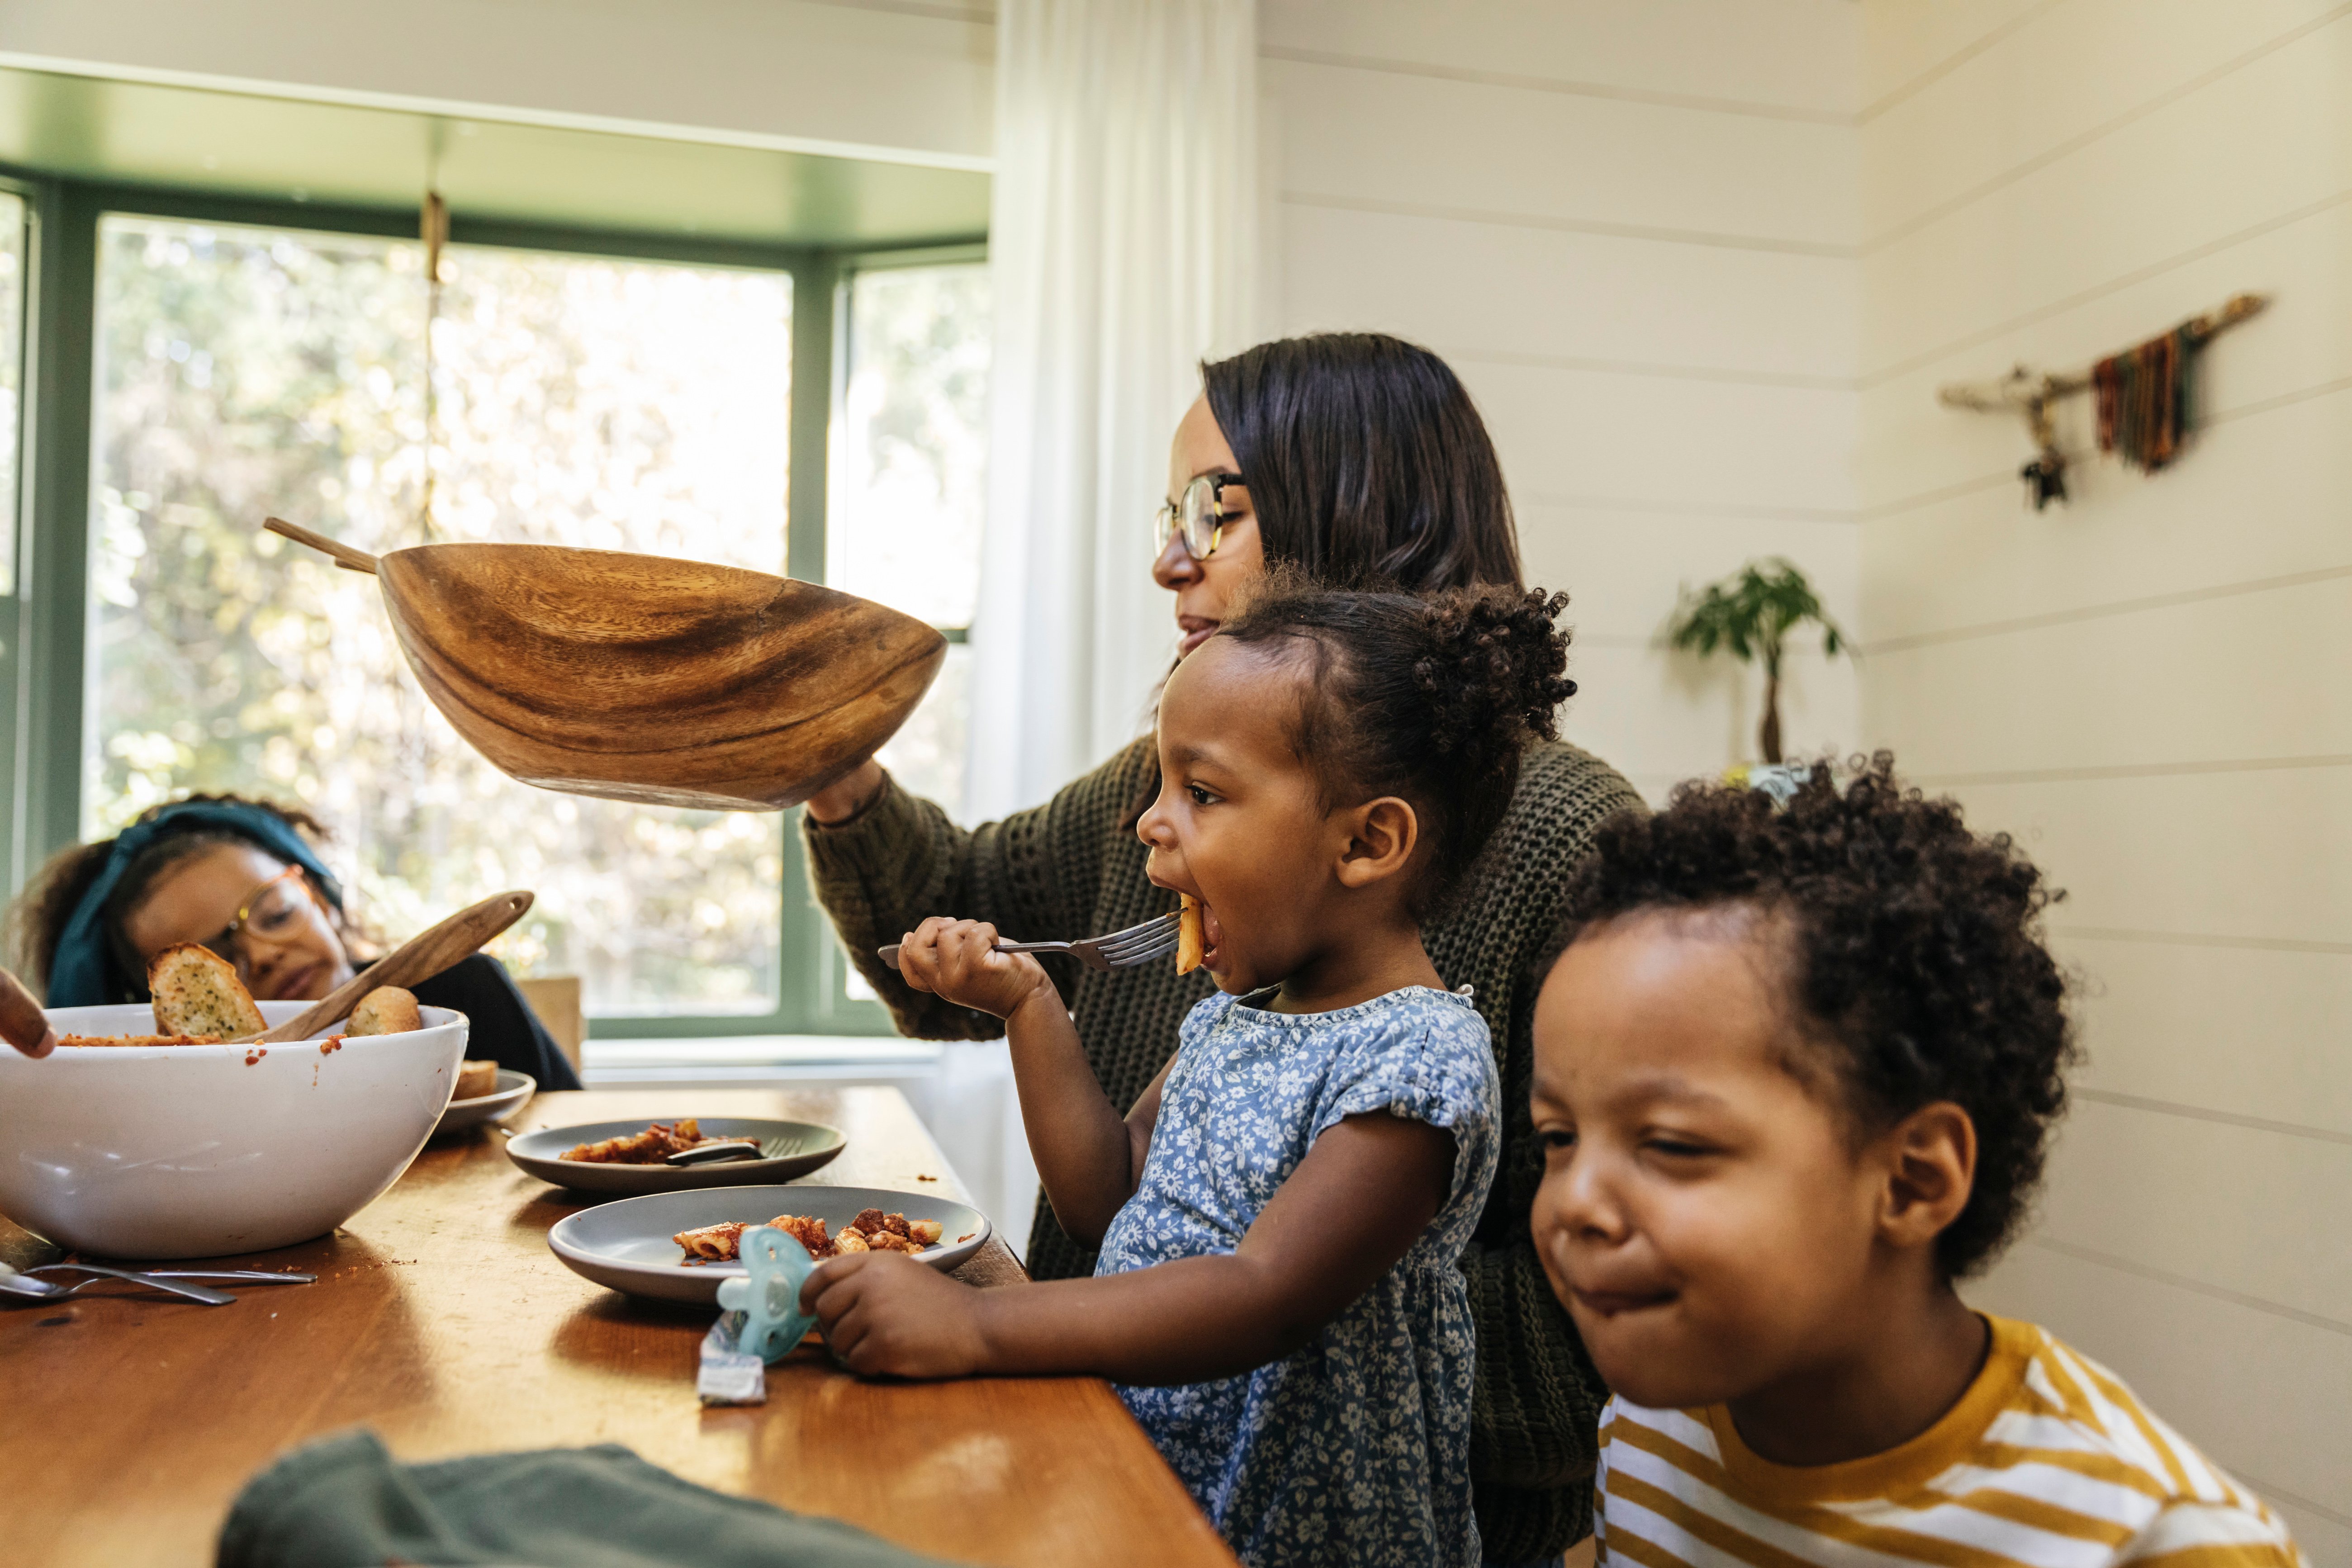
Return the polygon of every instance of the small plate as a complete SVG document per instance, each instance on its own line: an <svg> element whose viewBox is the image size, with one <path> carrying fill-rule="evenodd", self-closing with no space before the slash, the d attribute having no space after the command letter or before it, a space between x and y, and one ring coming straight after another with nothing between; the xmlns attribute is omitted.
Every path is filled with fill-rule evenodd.
<svg viewBox="0 0 2352 1568"><path fill-rule="evenodd" d="M517 1070L500 1068L496 1076L497 1089L491 1094L451 1101L443 1111L431 1135L437 1137L503 1121L527 1101L537 1089L535 1078Z"/></svg>
<svg viewBox="0 0 2352 1568"><path fill-rule="evenodd" d="M549 1230L549 1246L568 1267L589 1279L632 1296L715 1306L719 1280L746 1273L739 1262L688 1264L672 1236L685 1230L729 1221L761 1222L787 1213L821 1217L834 1233L865 1208L903 1213L908 1219L936 1219L942 1225L942 1245L919 1255L919 1260L944 1272L960 1267L985 1245L992 1232L987 1217L966 1205L923 1194L807 1184L735 1187L717 1191L662 1193L586 1208L568 1215Z"/></svg>
<svg viewBox="0 0 2352 1568"><path fill-rule="evenodd" d="M562 1160L559 1156L576 1145L638 1132L655 1121L675 1123L680 1117L657 1116L538 1130L510 1139L505 1152L519 1168L547 1182L585 1193L626 1196L782 1182L806 1174L832 1162L845 1146L845 1137L835 1128L796 1121L730 1118L698 1118L705 1138L750 1138L772 1152L770 1157L685 1167L606 1163Z"/></svg>

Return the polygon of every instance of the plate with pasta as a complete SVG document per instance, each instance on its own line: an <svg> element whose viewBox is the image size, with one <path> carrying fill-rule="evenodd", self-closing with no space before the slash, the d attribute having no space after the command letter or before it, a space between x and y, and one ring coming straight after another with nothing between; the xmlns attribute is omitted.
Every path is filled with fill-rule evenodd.
<svg viewBox="0 0 2352 1568"><path fill-rule="evenodd" d="M737 1258L742 1231L763 1225L783 1229L821 1258L871 1252L903 1252L943 1272L962 1266L986 1243L992 1230L985 1215L965 1204L932 1194L856 1187L802 1184L734 1187L651 1194L583 1209L558 1222L549 1232L549 1247L570 1268L589 1279L632 1296L699 1304L716 1304L719 1280L745 1272Z"/></svg>
<svg viewBox="0 0 2352 1568"><path fill-rule="evenodd" d="M540 1179L584 1193L617 1196L776 1183L808 1174L839 1156L847 1141L838 1130L819 1124L765 1119L680 1117L633 1119L537 1130L510 1139L506 1151L513 1164ZM743 1141L757 1145L756 1156L691 1165L670 1165L668 1156L706 1145Z"/></svg>

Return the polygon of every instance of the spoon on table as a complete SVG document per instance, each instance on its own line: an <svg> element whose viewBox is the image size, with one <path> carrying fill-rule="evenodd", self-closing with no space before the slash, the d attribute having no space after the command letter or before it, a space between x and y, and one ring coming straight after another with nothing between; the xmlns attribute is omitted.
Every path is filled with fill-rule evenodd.
<svg viewBox="0 0 2352 1568"><path fill-rule="evenodd" d="M13 974L0 968L0 1037L27 1057L41 1058L56 1048L58 1037L48 1024L40 1004Z"/></svg>
<svg viewBox="0 0 2352 1568"><path fill-rule="evenodd" d="M257 1034L237 1037L231 1044L256 1043L268 1044L304 1039L346 1015L368 993L384 986L406 987L433 978L465 958L513 924L533 905L534 894L525 889L497 894L438 922L341 985L296 1017Z"/></svg>
<svg viewBox="0 0 2352 1568"><path fill-rule="evenodd" d="M121 1279L210 1305L233 1304L237 1298L220 1290L131 1271L89 1267L84 1270L96 1276ZM87 1286L100 1282L96 1278L72 1286L61 1285L0 1265L0 1293L53 1301L70 1299Z"/></svg>

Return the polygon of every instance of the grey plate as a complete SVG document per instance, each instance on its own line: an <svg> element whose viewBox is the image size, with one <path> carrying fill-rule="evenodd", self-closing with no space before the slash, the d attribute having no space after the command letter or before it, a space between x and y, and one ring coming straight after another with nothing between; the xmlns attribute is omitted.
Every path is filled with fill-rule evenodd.
<svg viewBox="0 0 2352 1568"><path fill-rule="evenodd" d="M804 1175L832 1162L845 1146L845 1137L835 1128L796 1121L730 1118L698 1118L705 1137L752 1138L772 1152L772 1157L686 1167L597 1163L559 1159L571 1147L643 1131L651 1121L674 1122L681 1118L665 1115L539 1130L512 1138L505 1150L516 1166L547 1182L587 1193L627 1196L781 1182Z"/></svg>
<svg viewBox="0 0 2352 1568"><path fill-rule="evenodd" d="M919 1255L920 1260L944 1272L958 1268L987 1242L992 1231L986 1216L966 1205L923 1194L804 1184L728 1188L715 1191L663 1193L584 1208L560 1220L549 1232L549 1246L568 1267L589 1279L633 1296L714 1306L719 1280L744 1274L740 1263L688 1265L672 1237L680 1231L728 1221L763 1222L782 1214L814 1215L835 1232L866 1207L903 1213L910 1219L936 1219L943 1225L942 1245Z"/></svg>
<svg viewBox="0 0 2352 1568"><path fill-rule="evenodd" d="M453 1100L444 1110L431 1135L436 1137L503 1121L535 1094L537 1085L535 1078L517 1070L500 1068L496 1076L497 1089L492 1094L463 1100Z"/></svg>

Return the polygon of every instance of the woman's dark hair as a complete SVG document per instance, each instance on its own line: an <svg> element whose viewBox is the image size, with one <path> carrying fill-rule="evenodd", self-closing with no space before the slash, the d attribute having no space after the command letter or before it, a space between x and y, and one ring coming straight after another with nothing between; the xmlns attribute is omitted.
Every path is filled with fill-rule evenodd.
<svg viewBox="0 0 2352 1568"><path fill-rule="evenodd" d="M1443 904L1504 816L1516 786L1522 751L1530 737L1557 738L1556 708L1577 689L1563 673L1570 637L1555 624L1568 595L1489 585L1430 594L1339 590L1318 585L1296 567L1275 566L1253 589L1217 637L1295 656L1307 663L1290 739L1295 752L1316 774L1326 808L1394 795L1414 805L1426 847L1409 906L1423 921Z"/></svg>
<svg viewBox="0 0 2352 1568"><path fill-rule="evenodd" d="M2064 1071L2077 1055L2064 1005L2066 981L2038 934L2042 910L2061 897L2005 835L1972 835L1957 803L1901 787L1887 752L1861 760L1843 794L1820 763L1784 807L1761 790L1698 784L1679 785L1664 812L1612 818L1570 886L1559 950L1599 923L1639 911L1750 908L1767 921L1762 933L1780 959L1798 1032L1815 1050L1790 1063L1801 1078L1824 1059L1842 1107L1864 1132L1879 1131L1932 1101L1957 1102L1973 1121L1979 1149L1973 1190L1962 1213L1937 1238L1937 1260L1948 1278L1964 1277L1991 1262L2015 1233L2041 1178L2048 1130L2066 1107Z"/></svg>
<svg viewBox="0 0 2352 1568"><path fill-rule="evenodd" d="M279 852L226 826L192 822L183 830L163 831L137 853L107 899L102 916L110 958L109 992L121 992L120 1000L145 1000L144 969L123 931L129 917L165 871L206 849L224 845L253 847L278 859ZM72 846L52 858L20 896L12 911L12 947L21 965L46 989L65 929L82 899L105 869L113 847L112 838ZM235 794L194 794L148 808L134 822L147 822L170 805L194 801L247 805L268 811L317 843L328 837L325 827L305 810ZM305 878L325 900L340 932L352 934L342 914L341 889L331 882L322 885L306 871Z"/></svg>
<svg viewBox="0 0 2352 1568"><path fill-rule="evenodd" d="M1239 462L1268 563L1289 562L1333 586L1395 586L1416 592L1478 584L1524 586L1510 504L1491 439L1466 391L1442 358L1383 333L1325 333L1273 341L1201 367L1209 407Z"/></svg>

